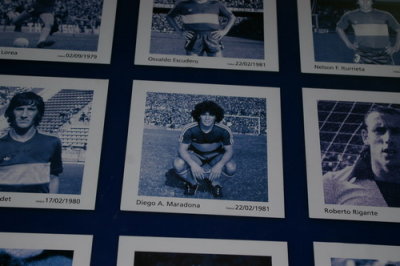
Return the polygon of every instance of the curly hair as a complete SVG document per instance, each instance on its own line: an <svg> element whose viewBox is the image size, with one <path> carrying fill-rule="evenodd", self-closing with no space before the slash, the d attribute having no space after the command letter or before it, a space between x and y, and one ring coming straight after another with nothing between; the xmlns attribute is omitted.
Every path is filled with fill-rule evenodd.
<svg viewBox="0 0 400 266"><path fill-rule="evenodd" d="M11 100L5 112L5 116L7 120L11 127L15 127L15 122L14 109L20 106L27 105L35 105L38 110L38 113L35 118L34 125L38 126L41 121L44 114L45 108L44 102L41 96L38 95L32 92L23 92L21 93L15 94Z"/></svg>
<svg viewBox="0 0 400 266"><path fill-rule="evenodd" d="M221 107L216 103L212 101L207 100L196 104L194 109L191 113L192 116L195 121L198 122L200 121L200 116L208 112L211 116L212 115L216 117L216 122L219 122L223 120L224 116L224 111L222 107Z"/></svg>

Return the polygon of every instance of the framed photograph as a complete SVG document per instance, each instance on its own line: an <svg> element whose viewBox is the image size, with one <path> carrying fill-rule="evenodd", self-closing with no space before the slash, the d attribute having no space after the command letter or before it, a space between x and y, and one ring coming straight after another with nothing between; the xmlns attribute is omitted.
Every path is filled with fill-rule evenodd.
<svg viewBox="0 0 400 266"><path fill-rule="evenodd" d="M0 76L0 207L20 207L74 209L94 209L97 186L99 164L108 84L108 80L20 76Z"/></svg>
<svg viewBox="0 0 400 266"><path fill-rule="evenodd" d="M135 211L168 212L225 215L234 215L284 218L280 104L280 88L255 87L224 85L139 81L134 81L122 196L121 209Z"/></svg>
<svg viewBox="0 0 400 266"><path fill-rule="evenodd" d="M83 266L90 265L90 260L92 244L92 236L88 235L76 235L54 234L39 234L17 233L0 233L0 265L20 265L33 266L37 265L44 266L58 265L69 266Z"/></svg>
<svg viewBox="0 0 400 266"><path fill-rule="evenodd" d="M116 7L117 1L111 0L84 0L80 1L64 0L5 0L0 2L0 59L11 59L64 62L95 63L110 64Z"/></svg>
<svg viewBox="0 0 400 266"><path fill-rule="evenodd" d="M308 190L310 217L317 218L375 221L400 222L400 178L399 174L400 164L400 97L400 93L303 88L303 98L307 168Z"/></svg>
<svg viewBox="0 0 400 266"><path fill-rule="evenodd" d="M216 1L206 0L149 0L140 2L140 7L135 59L135 64L142 65L228 69L264 71L279 71L278 53L276 0L264 0L242 1L220 0Z"/></svg>
<svg viewBox="0 0 400 266"><path fill-rule="evenodd" d="M314 242L314 253L315 265L328 266L393 266L400 265L400 246L369 245L365 244L326 243L328 242Z"/></svg>
<svg viewBox="0 0 400 266"><path fill-rule="evenodd" d="M400 77L400 31L400 0L380 0L372 1L350 0L297 0L298 4L301 57L301 72L312 73L392 77Z"/></svg>
<svg viewBox="0 0 400 266"><path fill-rule="evenodd" d="M279 266L288 266L287 242L229 240L176 238L144 237L120 236L119 242L117 266L133 265L138 266L175 265L213 265L217 266L230 265Z"/></svg>

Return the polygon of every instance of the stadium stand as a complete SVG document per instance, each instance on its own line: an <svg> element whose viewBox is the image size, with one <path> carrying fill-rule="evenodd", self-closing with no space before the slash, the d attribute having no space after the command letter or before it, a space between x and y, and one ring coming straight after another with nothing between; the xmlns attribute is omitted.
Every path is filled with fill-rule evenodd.
<svg viewBox="0 0 400 266"><path fill-rule="evenodd" d="M240 97L193 95L169 93L154 93L152 92L147 94L145 112L145 126L162 128L172 130L180 130L188 123L192 122L192 118L190 114L196 104L205 100L212 100L219 104L225 111L225 118L223 122L230 127L233 132L239 134L266 134L266 100L260 98Z"/></svg>
<svg viewBox="0 0 400 266"><path fill-rule="evenodd" d="M361 136L361 130L363 123L364 115L377 103L353 102L323 101L318 101L318 113L320 136L320 143L323 173L340 170L347 166L354 164L363 148L363 142ZM396 105L385 105L395 108L400 109L400 106ZM382 106L385 104L377 104Z"/></svg>

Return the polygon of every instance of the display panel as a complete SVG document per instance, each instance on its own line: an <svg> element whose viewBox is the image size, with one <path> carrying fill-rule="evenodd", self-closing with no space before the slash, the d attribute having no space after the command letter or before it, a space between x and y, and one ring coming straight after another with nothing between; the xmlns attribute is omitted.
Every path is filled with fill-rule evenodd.
<svg viewBox="0 0 400 266"><path fill-rule="evenodd" d="M400 265L400 255L399 257L400 246L369 245L365 244L356 244L336 243L314 242L314 251L315 265L328 266L391 266Z"/></svg>
<svg viewBox="0 0 400 266"><path fill-rule="evenodd" d="M270 266L274 265L287 266L288 264L286 242L250 241L228 240L176 238L142 237L121 236L119 241L118 260L117 266L130 265L140 266L171 265L219 265L261 265Z"/></svg>
<svg viewBox="0 0 400 266"><path fill-rule="evenodd" d="M232 1L188 1L181 2L177 1L151 0L147 1L141 1L140 6L138 31L136 45L135 64L184 67L192 67L266 71L278 71L278 52L277 39L276 4L274 0L258 0L246 2Z"/></svg>
<svg viewBox="0 0 400 266"><path fill-rule="evenodd" d="M86 235L44 234L12 233L0 233L0 265L21 265L32 266L36 265L45 266L50 265L77 266L83 266L90 265L90 259L92 243L92 236Z"/></svg>
<svg viewBox="0 0 400 266"><path fill-rule="evenodd" d="M284 217L281 141L279 89L205 84L134 81L130 118L121 210L131 210L228 215L236 215L270 217ZM203 121L202 115L210 112L214 116L213 121Z"/></svg>
<svg viewBox="0 0 400 266"><path fill-rule="evenodd" d="M78 2L70 0L32 1L23 0L19 1L1 1L0 6L0 59L12 59L65 62L97 63L110 64L116 7L117 1L111 0L85 0Z"/></svg>
<svg viewBox="0 0 400 266"><path fill-rule="evenodd" d="M377 1L365 1L347 0L334 1L326 0L298 0L300 45L301 51L301 64L302 72L313 73L371 76L400 77L400 55L399 51L400 45L400 26L399 21L400 1Z"/></svg>
<svg viewBox="0 0 400 266"><path fill-rule="evenodd" d="M307 154L307 171L310 217L315 218L384 221L399 222L400 206L398 173L400 164L399 144L400 104L400 93L381 92L351 91L303 88L305 135Z"/></svg>
<svg viewBox="0 0 400 266"><path fill-rule="evenodd" d="M18 76L0 76L0 91L0 136L0 206L7 207L58 208L67 209L93 209L95 201L105 110L108 82L104 80L76 79Z"/></svg>

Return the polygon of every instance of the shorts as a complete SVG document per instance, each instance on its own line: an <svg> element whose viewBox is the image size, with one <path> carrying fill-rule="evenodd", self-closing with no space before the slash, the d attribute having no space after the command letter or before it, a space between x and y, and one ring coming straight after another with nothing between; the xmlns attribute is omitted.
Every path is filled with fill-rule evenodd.
<svg viewBox="0 0 400 266"><path fill-rule="evenodd" d="M204 31L196 32L190 31L191 34L193 34L193 38L187 39L185 45L185 49L189 52L200 55L204 52L208 54L212 54L220 52L223 48L223 46L221 40L215 38L211 35L212 31Z"/></svg>
<svg viewBox="0 0 400 266"><path fill-rule="evenodd" d="M0 185L0 192L13 192L32 193L49 193L49 183L44 183L46 184L28 185Z"/></svg>
<svg viewBox="0 0 400 266"><path fill-rule="evenodd" d="M354 63L359 64L368 64L389 65L393 65L394 63L392 56L386 53L386 49L384 48L371 48L361 47L356 50L353 60Z"/></svg>

